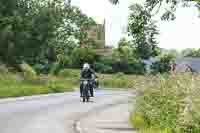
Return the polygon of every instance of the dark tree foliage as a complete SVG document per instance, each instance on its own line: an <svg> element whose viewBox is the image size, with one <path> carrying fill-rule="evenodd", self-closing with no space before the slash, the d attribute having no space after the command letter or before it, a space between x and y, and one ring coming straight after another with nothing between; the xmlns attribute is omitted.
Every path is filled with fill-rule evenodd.
<svg viewBox="0 0 200 133"><path fill-rule="evenodd" d="M147 10L145 10L145 8L138 4L133 4L135 5L130 6L129 26L128 28L129 32L129 36L133 37L132 38L132 40L134 51L138 57L143 59L147 59L153 56L157 56L159 51L158 47L157 46L156 35L157 37L158 33L157 27L155 23L151 18L151 16Z"/></svg>
<svg viewBox="0 0 200 133"><path fill-rule="evenodd" d="M175 14L174 14L178 6L181 5L184 7L186 6L190 6L190 4L194 5L195 4L197 8L199 8L200 10L200 0L145 0L145 7L151 15L155 15L159 12L161 8L165 8L165 12L163 14L161 18L163 20L174 20L176 18ZM116 4L120 2L120 0L109 0L112 4ZM132 0L133 2L135 1L133 0Z"/></svg>
<svg viewBox="0 0 200 133"><path fill-rule="evenodd" d="M5 63L11 65L15 65L24 61L32 65L39 64L47 64L52 63L58 61L58 57L63 56L68 56L75 47L79 46L81 41L87 40L87 35L86 30L91 24L95 24L95 22L80 11L78 8L70 6L62 0L51 0L53 1L45 0L1 0L0 3L0 59Z"/></svg>

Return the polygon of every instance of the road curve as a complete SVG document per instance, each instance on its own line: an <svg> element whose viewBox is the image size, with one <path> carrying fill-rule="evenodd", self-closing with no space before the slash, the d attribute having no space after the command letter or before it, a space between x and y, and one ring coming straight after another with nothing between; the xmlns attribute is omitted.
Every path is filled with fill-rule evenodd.
<svg viewBox="0 0 200 133"><path fill-rule="evenodd" d="M118 105L124 105L122 111L127 110L128 112L128 108L126 110L124 107L128 107L128 101L128 97L132 95L130 92L124 91L97 91L94 99L90 99L94 102L86 103L81 103L78 92L65 93L59 94L54 94L42 96L37 96L21 98L13 99L14 98L8 99L0 100L0 133L78 133L79 129L76 128L82 128L87 127L94 131L95 130L94 125L91 127L91 123L87 125L87 121L94 120L94 112L102 112L108 108L114 110L118 110L120 114L120 109L114 109ZM101 114L102 115L106 116L106 115L110 116L112 113L112 111L108 111L107 113ZM95 116L97 120L100 117ZM81 124L83 122L81 126L76 124ZM88 117L91 115L92 118Z"/></svg>

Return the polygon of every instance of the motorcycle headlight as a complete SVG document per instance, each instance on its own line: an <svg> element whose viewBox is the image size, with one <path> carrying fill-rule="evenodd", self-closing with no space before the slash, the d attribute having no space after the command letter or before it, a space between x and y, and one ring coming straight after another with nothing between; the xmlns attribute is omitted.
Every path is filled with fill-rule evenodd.
<svg viewBox="0 0 200 133"><path fill-rule="evenodd" d="M83 81L84 86L85 85L88 84L88 81Z"/></svg>

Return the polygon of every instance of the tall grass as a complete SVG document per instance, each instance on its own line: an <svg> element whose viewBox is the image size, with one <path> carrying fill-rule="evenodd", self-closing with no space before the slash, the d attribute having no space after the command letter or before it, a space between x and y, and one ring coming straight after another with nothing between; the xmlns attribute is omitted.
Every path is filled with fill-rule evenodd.
<svg viewBox="0 0 200 133"><path fill-rule="evenodd" d="M149 77L144 77L143 82L139 82L135 85L138 87L138 95L136 99L136 103L134 105L134 109L130 116L130 121L134 127L138 129L142 133L160 132L161 133L200 133L200 98L199 94L200 84L200 75L193 75L189 73L184 74L170 75L160 75Z"/></svg>

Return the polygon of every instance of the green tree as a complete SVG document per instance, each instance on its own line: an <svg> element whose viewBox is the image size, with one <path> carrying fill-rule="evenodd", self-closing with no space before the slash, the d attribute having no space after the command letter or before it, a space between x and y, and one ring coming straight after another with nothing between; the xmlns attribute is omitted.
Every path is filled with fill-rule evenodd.
<svg viewBox="0 0 200 133"><path fill-rule="evenodd" d="M171 62L173 62L175 58L174 55L170 54L163 54L165 55L161 55L159 61L154 62L151 66L152 73L165 73L170 71L171 69Z"/></svg>
<svg viewBox="0 0 200 133"><path fill-rule="evenodd" d="M143 74L145 71L145 66L142 62L140 58L137 58L136 54L135 56L135 51L133 50L132 43L124 38L122 38L119 42L117 48L113 49L112 60L112 68L114 72L123 72L127 74L133 73L136 74Z"/></svg>
<svg viewBox="0 0 200 133"><path fill-rule="evenodd" d="M72 61L72 65L75 67L78 67L79 68L86 62L90 64L94 64L98 59L98 56L93 49L89 48L75 48L72 52L71 57Z"/></svg>
<svg viewBox="0 0 200 133"><path fill-rule="evenodd" d="M12 0L4 1L4 0L0 2L1 7L0 14L0 39L1 43L0 52L2 59L6 62L10 64L15 64L20 62L23 60L27 62L32 64L35 60L43 54L45 49L46 52L48 46L51 39L55 37L54 33L61 21L62 16L61 3L58 1L54 1L50 2L46 1L39 1L31 0L27 1L21 0Z"/></svg>
<svg viewBox="0 0 200 133"><path fill-rule="evenodd" d="M200 57L200 49L199 49L187 48L189 49L185 49L182 51L182 55L185 57Z"/></svg>
<svg viewBox="0 0 200 133"><path fill-rule="evenodd" d="M88 39L86 31L90 25L95 24L94 20L83 14L79 8L67 5L63 0L36 0L1 0L0 5L0 58L6 63L13 65L20 63L24 61L39 68L49 69L49 65L57 62L62 64L66 64L68 56L72 53L73 49L80 46L82 42L84 42L92 44L92 41Z"/></svg>
<svg viewBox="0 0 200 133"><path fill-rule="evenodd" d="M56 37L52 42L52 46L53 46L55 50L57 55L68 56L72 53L73 49L78 47L83 43L90 45L95 45L88 37L86 32L89 27L90 26L96 24L94 20L91 18L82 13L80 9L76 7L70 6L65 6L64 12L65 10L63 22L57 30L56 33ZM82 29L84 26L84 30Z"/></svg>
<svg viewBox="0 0 200 133"><path fill-rule="evenodd" d="M161 8L165 8L165 12L163 14L161 18L163 20L174 20L175 18L175 14L174 14L178 6L181 5L184 7L186 6L190 6L188 5L193 2L194 3L196 4L196 7L200 9L200 0L145 0L144 4L146 9L147 9L150 14L151 12L151 15L155 15L159 12ZM119 3L120 0L108 0L112 3L115 4ZM131 0L133 1L135 0Z"/></svg>
<svg viewBox="0 0 200 133"><path fill-rule="evenodd" d="M152 56L157 56L158 54L158 47L156 46L157 42L156 39L156 35L158 35L158 31L154 21L151 18L151 14L142 6L138 4L134 4L130 6L129 27L128 25L129 34L132 38L133 47L137 56L140 58L145 59L147 59Z"/></svg>
<svg viewBox="0 0 200 133"><path fill-rule="evenodd" d="M125 38L123 38L119 41L118 46L117 48L113 49L113 53L112 56L115 61L123 62L124 63L128 63L131 59L132 61L134 57L133 52L131 45L131 42L127 41Z"/></svg>

